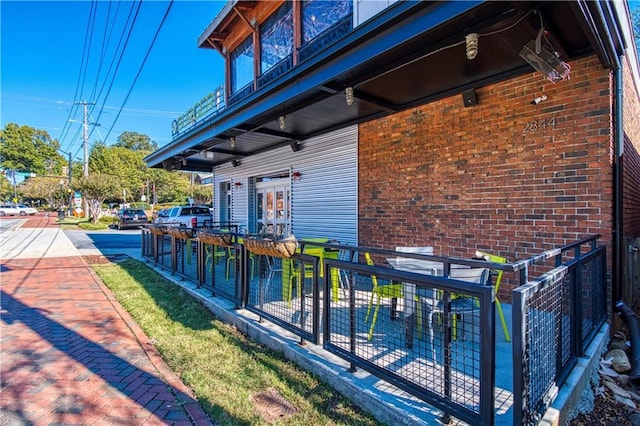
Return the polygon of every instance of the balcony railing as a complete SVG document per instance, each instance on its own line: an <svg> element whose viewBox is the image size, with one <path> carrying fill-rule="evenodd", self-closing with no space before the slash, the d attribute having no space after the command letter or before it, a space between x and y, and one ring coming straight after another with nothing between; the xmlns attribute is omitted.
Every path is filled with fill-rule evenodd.
<svg viewBox="0 0 640 426"><path fill-rule="evenodd" d="M172 122L172 135L174 139L179 135L183 133L210 116L219 113L225 109L224 86L219 86L215 91L209 94L202 99L195 105L179 117Z"/></svg>
<svg viewBox="0 0 640 426"><path fill-rule="evenodd" d="M226 107L234 105L254 92L283 76L294 67L291 55L282 60L263 75L257 77L255 87L253 81L229 96L225 103L224 86L221 86L201 100L196 105L172 122L172 135L174 139L184 133L223 111ZM350 14L327 29L315 38L298 49L298 62L304 62L319 52L328 48L349 32L353 30L352 15Z"/></svg>

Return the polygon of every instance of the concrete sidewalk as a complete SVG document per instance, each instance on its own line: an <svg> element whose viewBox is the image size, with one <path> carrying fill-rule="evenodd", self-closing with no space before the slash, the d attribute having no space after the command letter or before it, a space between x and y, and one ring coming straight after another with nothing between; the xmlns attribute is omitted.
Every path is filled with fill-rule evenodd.
<svg viewBox="0 0 640 426"><path fill-rule="evenodd" d="M39 216L22 221L22 226L2 232L0 253L1 313L0 355L1 367L0 425L101 424L146 424L202 425L212 424L190 392L161 359L150 341L120 306L56 223L56 218Z"/></svg>

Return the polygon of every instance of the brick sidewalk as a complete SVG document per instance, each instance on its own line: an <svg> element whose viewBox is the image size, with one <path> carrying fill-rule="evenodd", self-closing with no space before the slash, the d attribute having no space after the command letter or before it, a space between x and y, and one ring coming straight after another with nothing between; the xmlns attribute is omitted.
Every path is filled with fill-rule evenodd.
<svg viewBox="0 0 640 426"><path fill-rule="evenodd" d="M146 424L202 425L211 423L188 390L163 362L144 334L114 299L82 257L57 257L34 259L2 259L0 274L1 290L0 352L1 366L0 425L21 424L47 425L56 424ZM36 217L26 220L38 227L54 226L55 218Z"/></svg>

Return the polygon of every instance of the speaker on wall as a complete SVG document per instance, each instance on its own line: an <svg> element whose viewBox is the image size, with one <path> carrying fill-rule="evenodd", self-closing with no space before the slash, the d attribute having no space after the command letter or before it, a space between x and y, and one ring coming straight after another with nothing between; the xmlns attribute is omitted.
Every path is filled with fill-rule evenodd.
<svg viewBox="0 0 640 426"><path fill-rule="evenodd" d="M474 88L462 92L462 95L465 108L466 107L477 105L477 98L476 93Z"/></svg>

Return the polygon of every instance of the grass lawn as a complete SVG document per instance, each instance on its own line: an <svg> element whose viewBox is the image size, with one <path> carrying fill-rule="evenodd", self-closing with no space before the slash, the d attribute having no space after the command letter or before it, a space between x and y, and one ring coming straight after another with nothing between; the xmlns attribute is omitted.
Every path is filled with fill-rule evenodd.
<svg viewBox="0 0 640 426"><path fill-rule="evenodd" d="M221 425L255 425L275 423L285 425L374 425L379 423L316 377L287 360L283 356L250 340L233 327L219 320L198 301L139 261L127 260L120 263L92 265L102 280L114 293L118 301L131 315L153 342L169 366L195 394L202 407L215 422ZM270 419L269 409L281 413L280 417ZM268 403L264 402L276 400L278 404Z"/></svg>
<svg viewBox="0 0 640 426"><path fill-rule="evenodd" d="M91 222L90 218L82 218L66 216L63 220L58 219L58 223L62 229L73 229L96 230L104 230L109 229L110 225L114 224L114 219L109 217L102 218L95 223Z"/></svg>
<svg viewBox="0 0 640 426"><path fill-rule="evenodd" d="M107 230L112 221L111 219L107 220L100 220L96 223L92 223L89 218L84 218L70 217L68 216L61 220L58 218L58 223L62 229L74 229L97 230Z"/></svg>

